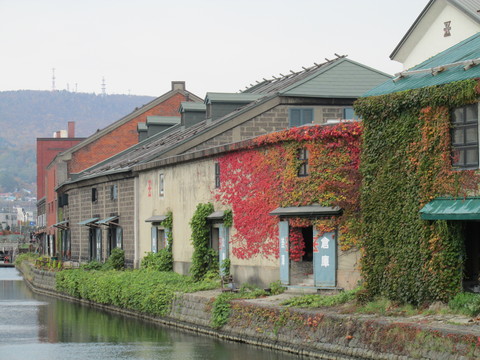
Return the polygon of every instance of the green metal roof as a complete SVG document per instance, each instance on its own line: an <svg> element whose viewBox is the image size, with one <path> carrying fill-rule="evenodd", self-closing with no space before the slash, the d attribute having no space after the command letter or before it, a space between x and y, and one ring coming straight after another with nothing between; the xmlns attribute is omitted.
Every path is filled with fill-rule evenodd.
<svg viewBox="0 0 480 360"><path fill-rule="evenodd" d="M202 112L206 111L206 106L204 103L188 102L182 102L180 106L179 112L182 112L187 110L190 111L197 111Z"/></svg>
<svg viewBox="0 0 480 360"><path fill-rule="evenodd" d="M313 74L306 78L289 86L280 92L282 95L291 96L334 98L357 98L369 90L390 79L392 76L346 58L342 59L322 67Z"/></svg>
<svg viewBox="0 0 480 360"><path fill-rule="evenodd" d="M87 219L78 223L78 225L87 225L91 224L95 222L100 219L98 217L94 217L94 218Z"/></svg>
<svg viewBox="0 0 480 360"><path fill-rule="evenodd" d="M480 220L480 198L453 199L451 198L439 198L433 200L424 206L420 211L420 215L423 220Z"/></svg>
<svg viewBox="0 0 480 360"><path fill-rule="evenodd" d="M254 101L266 95L263 94L241 93L220 93L208 92L205 99L205 104L208 104L214 102L242 103L246 103Z"/></svg>
<svg viewBox="0 0 480 360"><path fill-rule="evenodd" d="M137 123L137 127L138 131L147 131L147 127L146 123Z"/></svg>
<svg viewBox="0 0 480 360"><path fill-rule="evenodd" d="M453 64L479 59L480 57L480 32L449 48L416 66L406 71L398 74L404 74L404 76L396 79L397 81L390 80L369 91L362 96L364 97L382 95L407 90L445 84L457 81L480 77L480 66L476 65L469 68L465 68L466 64L459 64L452 66ZM437 73L437 70L441 70L444 66L444 70ZM422 72L414 73L419 70L426 70Z"/></svg>
<svg viewBox="0 0 480 360"><path fill-rule="evenodd" d="M96 223L100 225L108 225L113 221L118 220L119 216L110 216L110 217L97 221Z"/></svg>
<svg viewBox="0 0 480 360"><path fill-rule="evenodd" d="M164 116L147 116L146 124L165 125L171 125L180 124L180 117Z"/></svg>

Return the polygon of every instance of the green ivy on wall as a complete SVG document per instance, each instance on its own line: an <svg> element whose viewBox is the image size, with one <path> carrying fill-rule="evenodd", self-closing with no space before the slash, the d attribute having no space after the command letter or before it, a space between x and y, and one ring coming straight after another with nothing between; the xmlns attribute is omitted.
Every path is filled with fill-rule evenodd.
<svg viewBox="0 0 480 360"><path fill-rule="evenodd" d="M198 204L195 212L190 222L192 234L191 240L194 250L192 257L192 264L190 272L194 279L197 281L204 279L209 270L213 269L218 271L218 254L216 254L216 264L214 260L215 256L214 255L209 247L210 235L210 226L206 218L214 211L214 206L210 202L205 204Z"/></svg>
<svg viewBox="0 0 480 360"><path fill-rule="evenodd" d="M462 289L462 257L463 241L459 223L443 221L424 221L420 219L419 210L436 196L464 196L476 190L480 181L474 171L453 171L451 165L450 114L453 108L478 101L477 81L469 80L443 85L360 99L354 105L356 113L362 117L364 125L363 144L360 169L363 179L361 191L362 234L362 248L363 252L362 269L366 290L370 296L383 295L393 300L416 304L439 300L446 301Z"/></svg>
<svg viewBox="0 0 480 360"><path fill-rule="evenodd" d="M173 271L173 215L170 210L166 215L166 219L161 222L160 226L167 230L168 228L167 237L167 243L165 247L161 249L156 253L149 252L142 260L141 267L155 270L160 271Z"/></svg>

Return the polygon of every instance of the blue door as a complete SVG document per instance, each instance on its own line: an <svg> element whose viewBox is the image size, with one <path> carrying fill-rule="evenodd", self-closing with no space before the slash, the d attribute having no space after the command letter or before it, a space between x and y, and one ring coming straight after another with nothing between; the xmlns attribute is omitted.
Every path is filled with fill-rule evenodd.
<svg viewBox="0 0 480 360"><path fill-rule="evenodd" d="M315 227L313 230L313 255L314 277L314 284L318 287L336 287L336 239L335 232L330 232L319 235Z"/></svg>
<svg viewBox="0 0 480 360"><path fill-rule="evenodd" d="M228 234L228 228L226 228L223 224L219 226L219 256L220 272L222 276L226 274L223 274L223 267L222 265L223 261L229 257L229 252L228 241L229 243Z"/></svg>
<svg viewBox="0 0 480 360"><path fill-rule="evenodd" d="M279 221L279 237L280 245L279 243L280 253L280 280L283 285L289 285L290 282L289 275L289 226L288 221Z"/></svg>
<svg viewBox="0 0 480 360"><path fill-rule="evenodd" d="M152 226L151 231L151 252L153 253L157 253L157 228L156 226Z"/></svg>

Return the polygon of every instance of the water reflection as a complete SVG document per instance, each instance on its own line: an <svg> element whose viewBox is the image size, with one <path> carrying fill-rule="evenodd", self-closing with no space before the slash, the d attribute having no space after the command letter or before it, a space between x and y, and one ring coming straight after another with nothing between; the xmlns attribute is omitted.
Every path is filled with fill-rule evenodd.
<svg viewBox="0 0 480 360"><path fill-rule="evenodd" d="M288 360L300 358L290 355L261 349L246 345L219 341L208 337L198 336L135 319L118 315L57 299L34 294L28 289L14 268L2 268L0 272L0 357L12 360L21 359L49 360L82 359L94 360L99 359L139 359L206 360L210 359L241 360L247 359L252 360Z"/></svg>

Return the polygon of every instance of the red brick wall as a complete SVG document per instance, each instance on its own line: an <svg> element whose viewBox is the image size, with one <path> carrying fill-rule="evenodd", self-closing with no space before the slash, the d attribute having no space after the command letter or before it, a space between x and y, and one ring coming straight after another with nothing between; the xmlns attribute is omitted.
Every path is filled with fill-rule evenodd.
<svg viewBox="0 0 480 360"><path fill-rule="evenodd" d="M72 154L72 158L69 163L68 168L69 173L77 173L106 159L130 147L138 142L137 124L140 122L146 122L147 116L180 116L178 110L182 101L186 101L185 95L175 94L167 100L136 117L93 142L83 147Z"/></svg>
<svg viewBox="0 0 480 360"><path fill-rule="evenodd" d="M46 184L46 200L45 205L46 209L47 231L48 234L55 234L55 229L50 227L56 223L56 216L57 210L55 186L56 182L56 166L52 166L46 170L46 174L45 178Z"/></svg>
<svg viewBox="0 0 480 360"><path fill-rule="evenodd" d="M36 151L37 161L37 198L40 199L45 196L45 182L46 168L53 159L57 154L72 147L84 139L80 138L38 138L37 141L37 147Z"/></svg>

